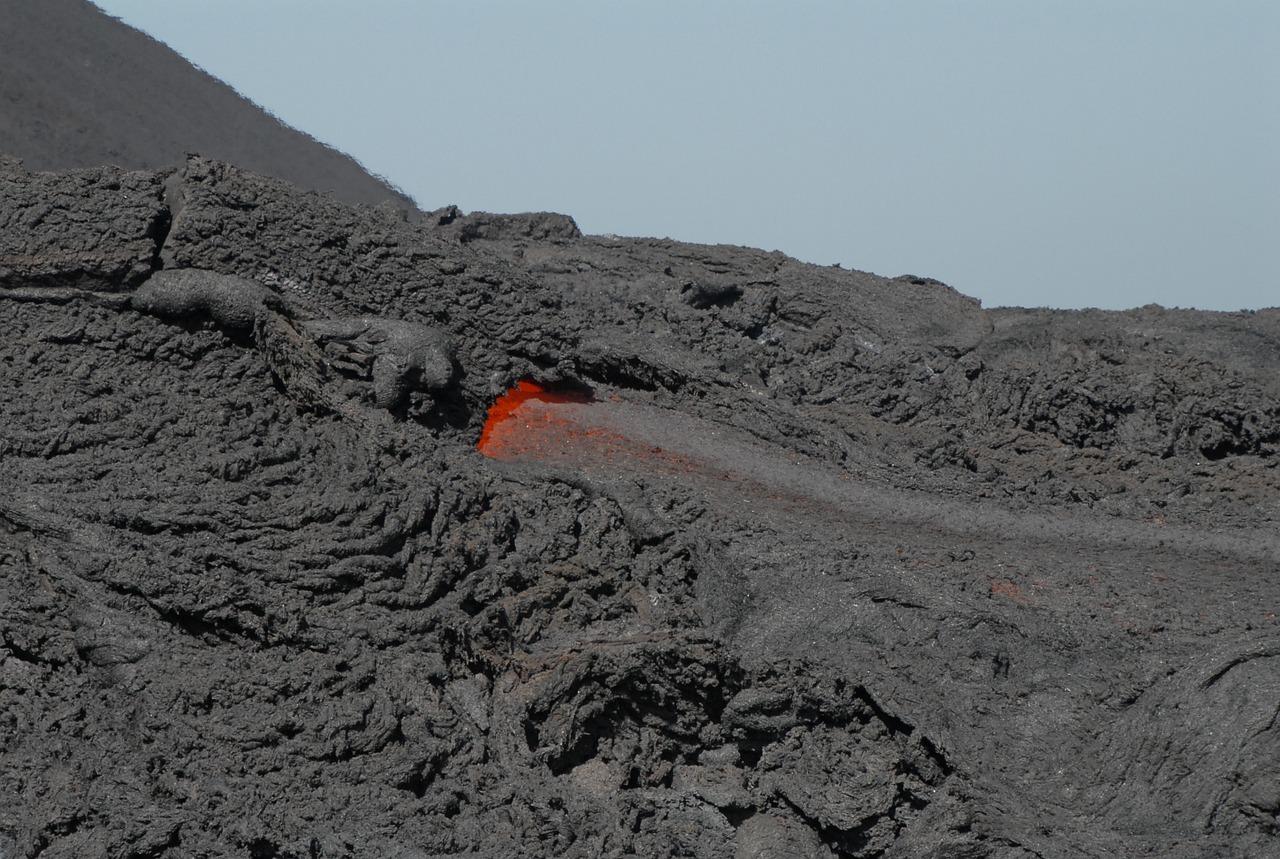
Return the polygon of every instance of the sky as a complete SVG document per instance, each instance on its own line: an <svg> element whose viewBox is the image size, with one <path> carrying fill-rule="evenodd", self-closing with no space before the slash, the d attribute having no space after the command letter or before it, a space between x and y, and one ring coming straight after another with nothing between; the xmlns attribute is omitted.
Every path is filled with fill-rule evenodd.
<svg viewBox="0 0 1280 859"><path fill-rule="evenodd" d="M757 246L820 264L938 278L990 305L1129 308L1149 303L1226 310L1280 305L1280 4L1269 0L885 0L881 2L689 0L468 0L100 0L101 8L154 36L287 122L348 153L431 209L453 202L468 211L557 211L571 214L584 231Z"/></svg>

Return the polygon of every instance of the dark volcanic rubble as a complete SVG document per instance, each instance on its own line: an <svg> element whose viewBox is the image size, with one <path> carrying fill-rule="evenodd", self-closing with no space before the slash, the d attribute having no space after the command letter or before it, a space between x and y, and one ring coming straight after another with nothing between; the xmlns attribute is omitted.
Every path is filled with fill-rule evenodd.
<svg viewBox="0 0 1280 859"><path fill-rule="evenodd" d="M215 161L192 157L179 171L37 173L0 161L0 857L247 857L849 857L1264 856L1276 853L1280 807L1280 533L1280 312L990 310L928 278L886 279L743 248L582 235L564 216L408 215L346 205ZM490 460L475 449L490 403L521 378L591 393L593 407L673 462L711 464L682 472L629 456L606 469L573 455Z"/></svg>

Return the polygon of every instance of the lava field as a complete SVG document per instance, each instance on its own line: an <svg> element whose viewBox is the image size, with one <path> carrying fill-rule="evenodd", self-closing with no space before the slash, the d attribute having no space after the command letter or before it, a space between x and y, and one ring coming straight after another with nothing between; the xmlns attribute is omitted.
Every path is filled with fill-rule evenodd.
<svg viewBox="0 0 1280 859"><path fill-rule="evenodd" d="M1268 857L1280 850L1280 308L1230 314L1147 307L1121 312L986 308L939 281L822 267L750 248L583 234L568 215L421 212L367 175L339 200L313 140L282 136L272 158L312 152L312 190L204 154L153 166L43 165L0 123L0 178L0 859L236 857L733 857L737 859L887 857ZM90 6L57 0L43 9L71 15Z"/></svg>
<svg viewBox="0 0 1280 859"><path fill-rule="evenodd" d="M939 283L820 268L751 249L582 236L567 217L437 214L423 220L344 204L196 156L178 171L34 173L9 160L0 175L0 384L4 385L0 480L0 843L10 856L872 856L1265 855L1275 844L1280 764L1277 600L1280 313L990 311Z"/></svg>

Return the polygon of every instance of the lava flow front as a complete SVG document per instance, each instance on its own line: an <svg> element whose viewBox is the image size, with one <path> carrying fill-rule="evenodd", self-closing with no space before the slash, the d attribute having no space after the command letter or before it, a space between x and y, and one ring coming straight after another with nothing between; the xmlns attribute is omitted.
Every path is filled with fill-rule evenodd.
<svg viewBox="0 0 1280 859"><path fill-rule="evenodd" d="M588 431L569 418L538 404L586 404L592 402L592 395L586 390L552 390L532 380L521 380L492 404L476 448L483 454L494 459L514 459L526 454L548 453L550 448L560 448L576 436L585 435Z"/></svg>
<svg viewBox="0 0 1280 859"><path fill-rule="evenodd" d="M614 470L626 470L641 465L666 471L688 472L701 467L690 457L667 449L653 437L653 426L645 428L644 423L657 424L660 431L668 429L663 425L674 415L642 407L628 406L615 396L601 403L586 389L553 389L529 380L521 380L493 403L476 448L485 456L504 461L532 461L581 468L605 467Z"/></svg>
<svg viewBox="0 0 1280 859"><path fill-rule="evenodd" d="M501 396L492 406L476 448L488 458L510 462L538 463L605 478L639 474L647 478L672 478L685 485L715 490L716 494L789 509L804 508L812 514L816 499L810 496L818 476L784 458L772 457L724 428L687 415L626 400L614 394L600 401L583 389L556 390L525 379ZM829 503L824 498L815 504L825 510Z"/></svg>

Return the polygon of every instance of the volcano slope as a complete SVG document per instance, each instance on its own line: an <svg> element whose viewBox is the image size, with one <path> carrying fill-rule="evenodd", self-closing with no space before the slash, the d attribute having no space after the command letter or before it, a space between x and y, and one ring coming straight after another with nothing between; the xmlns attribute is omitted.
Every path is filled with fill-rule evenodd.
<svg viewBox="0 0 1280 859"><path fill-rule="evenodd" d="M181 166L190 151L218 158L354 203L412 206L408 197L346 155L285 124L162 43L108 15L86 0L0 0L0 153L19 155L31 169L49 170L79 168L110 164L132 169L157 169Z"/></svg>
<svg viewBox="0 0 1280 859"><path fill-rule="evenodd" d="M198 157L174 174L97 169L57 175L0 164L0 854L10 856L451 857L1275 856L1280 795L1280 537L1280 313L992 311L924 277L888 280L747 249L582 236L564 216L465 216L448 209L417 225L387 210L353 208Z"/></svg>

